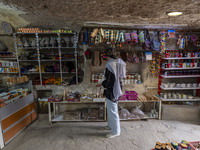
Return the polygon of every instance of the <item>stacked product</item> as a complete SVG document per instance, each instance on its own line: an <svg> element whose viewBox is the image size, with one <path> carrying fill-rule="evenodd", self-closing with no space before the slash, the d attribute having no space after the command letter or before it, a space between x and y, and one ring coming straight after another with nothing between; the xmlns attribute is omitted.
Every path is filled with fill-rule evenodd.
<svg viewBox="0 0 200 150"><path fill-rule="evenodd" d="M105 78L103 73L92 73L91 82L94 83L102 83L104 81L104 77Z"/></svg>
<svg viewBox="0 0 200 150"><path fill-rule="evenodd" d="M170 143L171 142L165 143L163 143L157 142L155 146L155 149L152 150L198 150L200 147L200 142L187 142L186 140L182 140L181 143L179 143L175 141L174 141Z"/></svg>
<svg viewBox="0 0 200 150"><path fill-rule="evenodd" d="M16 32L21 33L72 33L72 30L59 29L57 30L45 30L37 28L18 28L18 31Z"/></svg>
<svg viewBox="0 0 200 150"><path fill-rule="evenodd" d="M195 83L183 83L179 84L178 82L178 84L174 83L170 83L168 82L166 83L161 83L161 88L200 88L200 82L199 84Z"/></svg>
<svg viewBox="0 0 200 150"><path fill-rule="evenodd" d="M0 100L2 104L3 102L3 106L5 106L5 104L7 104L17 101L23 97L24 97L30 93L28 89L18 88L20 89L11 90L13 91L5 92L0 94Z"/></svg>
<svg viewBox="0 0 200 150"><path fill-rule="evenodd" d="M103 120L104 118L105 109L104 106L99 106L99 108L91 108L78 110L70 111L66 111L63 116L63 120L75 120L73 121L77 120L90 121L88 120L92 121Z"/></svg>
<svg viewBox="0 0 200 150"><path fill-rule="evenodd" d="M127 79L122 79L122 83L123 85L130 84L141 84L141 75L137 73L127 73L126 78Z"/></svg>
<svg viewBox="0 0 200 150"><path fill-rule="evenodd" d="M186 94L177 92L178 93L173 92L169 92L167 93L160 93L160 97L166 99L181 99L179 100L184 99L182 100L188 99L192 99L196 98L196 99L199 97L195 97L190 94Z"/></svg>
<svg viewBox="0 0 200 150"><path fill-rule="evenodd" d="M17 73L18 71L18 66L17 62L4 61L0 61L0 73Z"/></svg>
<svg viewBox="0 0 200 150"><path fill-rule="evenodd" d="M132 109L130 112L126 109L120 106L119 107L119 114L120 120L126 120L138 118L138 119L142 118L140 119L147 117L141 109L140 108L139 110L140 106Z"/></svg>
<svg viewBox="0 0 200 150"><path fill-rule="evenodd" d="M13 52L5 51L1 51L0 53L0 57L13 57L15 54Z"/></svg>
<svg viewBox="0 0 200 150"><path fill-rule="evenodd" d="M179 71L163 71L162 74L163 75L166 77L171 76L178 76L176 77L181 76L185 76L196 75L200 75L200 70L187 70L181 71L183 70Z"/></svg>
<svg viewBox="0 0 200 150"><path fill-rule="evenodd" d="M27 76L18 77L14 76L9 76L8 78L7 76L6 83L6 84L13 85L25 82L29 80Z"/></svg>
<svg viewBox="0 0 200 150"><path fill-rule="evenodd" d="M48 98L48 102L59 102L63 101L63 96L61 95L53 95Z"/></svg>
<svg viewBox="0 0 200 150"><path fill-rule="evenodd" d="M168 50L167 52L166 50L165 57L166 58L189 58L193 59L190 57L196 57L194 58L200 57L200 51L198 50L193 51L195 50L184 50L183 52L180 50L181 51L177 50Z"/></svg>

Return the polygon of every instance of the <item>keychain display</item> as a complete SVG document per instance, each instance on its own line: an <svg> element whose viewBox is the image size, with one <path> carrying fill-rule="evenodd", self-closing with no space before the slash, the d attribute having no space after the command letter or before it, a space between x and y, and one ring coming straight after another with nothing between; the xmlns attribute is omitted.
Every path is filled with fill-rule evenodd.
<svg viewBox="0 0 200 150"><path fill-rule="evenodd" d="M160 64L161 58L160 60L161 56L160 53L154 53L152 56L152 61L150 63L150 69L149 69L152 75L156 78L159 76Z"/></svg>
<svg viewBox="0 0 200 150"><path fill-rule="evenodd" d="M166 47L166 33L167 32L163 31L161 33L161 53L165 53Z"/></svg>

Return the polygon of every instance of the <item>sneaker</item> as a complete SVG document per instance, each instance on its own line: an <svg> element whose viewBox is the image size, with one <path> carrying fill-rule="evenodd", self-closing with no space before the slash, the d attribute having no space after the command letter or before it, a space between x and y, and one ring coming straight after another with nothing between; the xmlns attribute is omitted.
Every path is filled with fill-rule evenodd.
<svg viewBox="0 0 200 150"><path fill-rule="evenodd" d="M113 138L121 135L119 134L107 134L106 137L109 138Z"/></svg>
<svg viewBox="0 0 200 150"><path fill-rule="evenodd" d="M110 130L112 129L108 126L105 126L100 129L104 130Z"/></svg>

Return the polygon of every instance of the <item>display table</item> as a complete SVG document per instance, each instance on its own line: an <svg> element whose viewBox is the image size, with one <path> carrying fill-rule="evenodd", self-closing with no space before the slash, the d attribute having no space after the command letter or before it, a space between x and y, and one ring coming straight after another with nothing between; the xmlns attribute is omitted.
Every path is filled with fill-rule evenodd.
<svg viewBox="0 0 200 150"><path fill-rule="evenodd" d="M72 121L106 121L106 102L92 102L94 101L86 102L72 102L62 101L60 102L48 102L48 107L49 119L49 123L52 124L53 122L57 122ZM101 105L99 104L104 105L105 109L103 110L105 111L104 115L104 119L102 120L64 120L63 118L63 114L57 114L57 111L58 105L62 105L60 104L65 105L80 105L84 104L88 105L88 107L89 109L91 104ZM146 117L141 119L161 119L161 101L156 101L150 100L146 101L130 100L122 100L124 101L119 101L119 105L126 103L131 103L128 105L135 104L141 104L153 103L153 109L155 109L155 105L158 104L158 117ZM134 119L128 119L125 121L130 120L138 120L138 118ZM124 121L126 120L122 120L120 121Z"/></svg>

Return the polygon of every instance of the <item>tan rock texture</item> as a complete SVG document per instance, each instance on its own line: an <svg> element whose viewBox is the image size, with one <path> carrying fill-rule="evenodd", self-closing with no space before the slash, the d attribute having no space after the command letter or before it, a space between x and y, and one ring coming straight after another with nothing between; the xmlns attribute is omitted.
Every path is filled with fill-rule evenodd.
<svg viewBox="0 0 200 150"><path fill-rule="evenodd" d="M0 0L0 5L17 12L9 16L10 10L8 14L5 14L8 18L3 17L2 19L12 23L12 25L18 27L27 26L27 24L21 20L28 22L31 27L60 28L71 28L77 30L87 22L100 22L117 24L123 26L142 27L146 25L154 27L157 25L161 28L165 27L188 28L198 28L200 24L200 18L199 11L200 1L198 0L134 0L117 0L75 0L77 1L69 0L27 0ZM174 17L170 17L165 14L171 11L181 11L184 13L182 16ZM6 11L0 9L0 16Z"/></svg>

